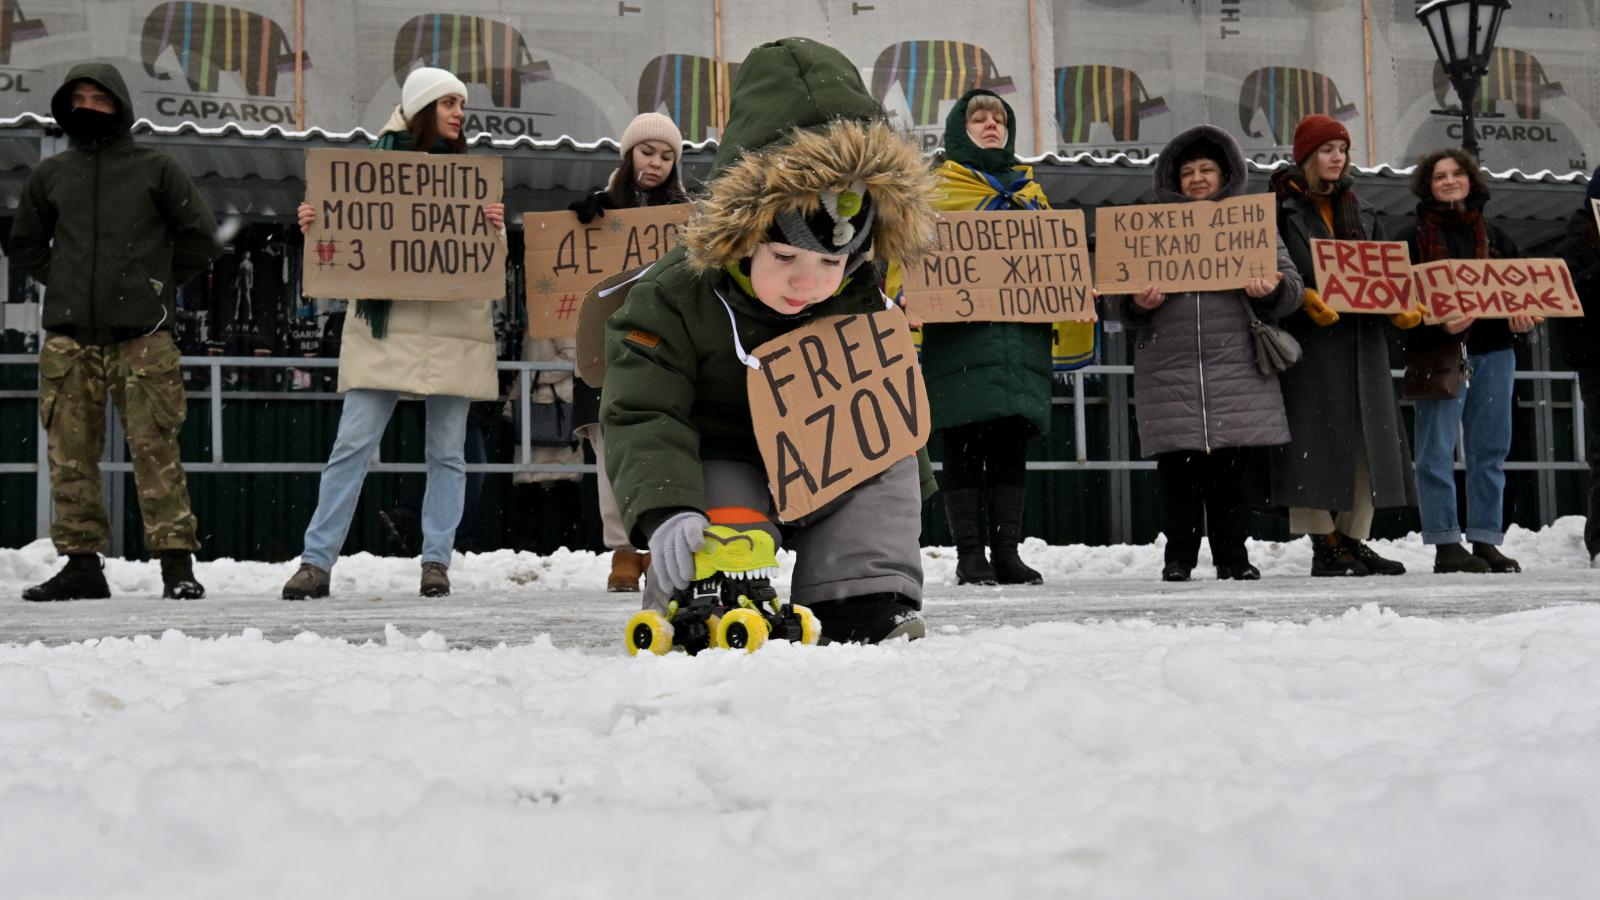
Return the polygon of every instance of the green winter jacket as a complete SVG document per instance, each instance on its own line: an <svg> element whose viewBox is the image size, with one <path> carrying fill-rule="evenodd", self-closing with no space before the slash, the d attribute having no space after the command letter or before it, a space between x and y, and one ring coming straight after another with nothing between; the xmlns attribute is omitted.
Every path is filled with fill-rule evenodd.
<svg viewBox="0 0 1600 900"><path fill-rule="evenodd" d="M79 80L91 80L118 98L121 127L113 136L96 142L70 133L70 149L41 161L24 185L12 229L10 255L29 275L47 286L43 309L44 329L85 343L104 345L174 326L177 287L200 273L221 253L212 214L188 174L166 153L137 145L128 131L135 119L128 91L117 69L109 64L75 65L51 100L55 120L70 130L71 86Z"/></svg>
<svg viewBox="0 0 1600 900"><path fill-rule="evenodd" d="M606 466L623 520L637 546L644 546L649 533L668 512L704 508L703 461L731 460L762 466L748 402L746 365L739 359L739 347L748 354L764 343L821 316L881 311L885 304L870 278L854 278L840 294L795 317L778 314L744 292L727 272L695 273L680 245L656 263L643 278L633 284L622 307L608 321L606 342L608 367L600 405L605 432Z"/></svg>
<svg viewBox="0 0 1600 900"><path fill-rule="evenodd" d="M929 394L933 425L936 430L1016 416L1028 421L1038 433L1048 433L1050 425L1053 332L1050 324L1007 322L974 322L970 323L929 323L922 328L922 366ZM1007 144L1003 149L979 150L965 134L966 109L973 96L992 92L975 88L960 98L947 117L945 143L947 156L970 168L984 166L1008 178L1017 164L1013 151L1016 119L1011 107L1002 99L1008 122Z"/></svg>
<svg viewBox="0 0 1600 900"><path fill-rule="evenodd" d="M780 211L816 200L819 190L837 190L858 180L866 184L877 214L872 243L879 260L910 261L933 245L932 179L919 152L887 125L854 66L834 49L803 39L787 39L756 48L742 65L731 96L733 113L718 155L716 172L684 231L684 241L630 287L621 308L608 319L606 329L607 370L601 400L601 421L605 431L606 466L622 517L635 546L644 546L653 528L675 511L704 508L703 462L730 460L762 465L747 399L747 368L738 355L823 316L884 310L877 262L861 265L835 296L796 316L781 315L747 294L730 272L760 244Z"/></svg>

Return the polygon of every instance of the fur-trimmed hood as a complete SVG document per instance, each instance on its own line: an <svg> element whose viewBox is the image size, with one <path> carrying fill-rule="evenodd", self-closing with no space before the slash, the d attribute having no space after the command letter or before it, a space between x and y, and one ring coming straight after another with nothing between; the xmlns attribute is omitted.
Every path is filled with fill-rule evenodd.
<svg viewBox="0 0 1600 900"><path fill-rule="evenodd" d="M839 119L818 128L792 131L786 140L744 154L707 185L705 196L699 201L683 235L691 264L698 272L719 269L751 255L781 212L796 210L806 217L818 211L821 191L839 191L858 181L864 182L876 213L872 237L873 257L907 265L931 249L936 243L932 197L937 181L921 152L887 123Z"/></svg>
<svg viewBox="0 0 1600 900"><path fill-rule="evenodd" d="M935 242L931 196L937 181L921 152L885 122L884 112L863 83L858 69L838 49L804 38L786 38L755 47L741 65L732 90L729 121L723 133L712 174L683 234L690 265L697 272L719 269L752 255L780 213L794 210L807 217L819 210L821 191L836 192L862 181L875 208L870 256L906 264L931 249Z"/></svg>
<svg viewBox="0 0 1600 900"><path fill-rule="evenodd" d="M1180 162L1189 148L1204 141L1216 146L1223 158L1214 160L1226 169L1222 185L1212 200L1221 200L1244 194L1248 183L1248 167L1243 153L1236 140L1224 130L1212 125L1202 124L1189 129L1172 138L1159 154L1153 173L1156 201L1162 203L1188 202L1190 198L1183 194L1178 177Z"/></svg>

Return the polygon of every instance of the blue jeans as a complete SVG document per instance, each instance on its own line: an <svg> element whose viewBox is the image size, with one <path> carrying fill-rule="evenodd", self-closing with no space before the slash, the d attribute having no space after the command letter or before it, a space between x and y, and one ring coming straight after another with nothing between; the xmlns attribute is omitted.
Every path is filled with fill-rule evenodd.
<svg viewBox="0 0 1600 900"><path fill-rule="evenodd" d="M378 446L400 395L393 391L354 389L345 394L335 445L321 477L317 507L307 528L301 561L330 571L347 537L367 469L377 454ZM466 480L463 450L469 399L455 396L427 396L426 402L425 451L427 469L426 486L421 513L423 540L422 562L450 564L454 533L462 515Z"/></svg>
<svg viewBox="0 0 1600 900"><path fill-rule="evenodd" d="M1455 399L1417 401L1415 470L1423 542L1429 544L1459 543L1461 539L1453 465L1459 429L1466 462L1467 541L1496 545L1503 543L1504 463L1511 448L1515 363L1514 350L1508 349L1469 356L1469 377Z"/></svg>

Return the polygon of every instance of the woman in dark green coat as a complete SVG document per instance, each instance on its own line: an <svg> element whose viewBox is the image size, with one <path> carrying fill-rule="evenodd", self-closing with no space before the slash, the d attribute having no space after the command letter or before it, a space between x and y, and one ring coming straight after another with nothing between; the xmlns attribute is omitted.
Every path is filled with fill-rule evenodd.
<svg viewBox="0 0 1600 900"><path fill-rule="evenodd" d="M958 554L957 583L1039 584L1043 577L1025 564L1017 554L1025 496L1027 440L1048 431L1051 399L1052 328L1048 323L978 322L927 325L923 327L922 359L935 429L942 432L944 444L942 496ZM947 211L1048 209L1043 190L1033 181L1031 167L1019 165L1015 156L1015 116L1010 106L989 90L975 89L959 99L947 119L937 207ZM993 557L984 556L987 543Z"/></svg>

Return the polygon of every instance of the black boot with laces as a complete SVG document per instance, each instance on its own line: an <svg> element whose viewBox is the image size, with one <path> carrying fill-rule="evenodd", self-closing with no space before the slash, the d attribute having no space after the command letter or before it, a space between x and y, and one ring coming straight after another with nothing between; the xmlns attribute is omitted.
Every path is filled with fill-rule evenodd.
<svg viewBox="0 0 1600 900"><path fill-rule="evenodd" d="M1381 556L1362 542L1346 535L1336 532L1341 544L1353 558L1365 566L1370 573L1375 575L1396 576L1406 574L1406 567L1402 563Z"/></svg>
<svg viewBox="0 0 1600 900"><path fill-rule="evenodd" d="M163 597L170 599L202 599L205 595L205 589L198 582L193 572L192 555L188 550L162 551L160 558L163 586Z"/></svg>
<svg viewBox="0 0 1600 900"><path fill-rule="evenodd" d="M96 553L70 554L66 564L61 571L43 583L29 587L23 591L23 600L33 602L67 601L81 599L104 599L110 597L109 587L104 577L102 561Z"/></svg>

